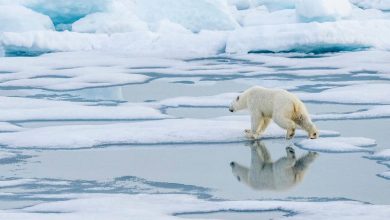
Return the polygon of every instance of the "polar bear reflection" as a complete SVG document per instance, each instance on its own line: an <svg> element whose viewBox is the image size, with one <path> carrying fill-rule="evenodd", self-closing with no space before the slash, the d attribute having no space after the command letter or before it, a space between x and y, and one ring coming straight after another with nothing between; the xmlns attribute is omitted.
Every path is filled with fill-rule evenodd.
<svg viewBox="0 0 390 220"><path fill-rule="evenodd" d="M296 160L295 152L293 148L289 147L286 148L287 156L281 158L274 162L272 161L269 153L263 142L256 141L251 144L251 162L250 169L235 162L230 163L233 175L237 178L237 180L257 190L285 190L291 188L302 180L306 170L316 157L318 153L312 152L308 153Z"/></svg>

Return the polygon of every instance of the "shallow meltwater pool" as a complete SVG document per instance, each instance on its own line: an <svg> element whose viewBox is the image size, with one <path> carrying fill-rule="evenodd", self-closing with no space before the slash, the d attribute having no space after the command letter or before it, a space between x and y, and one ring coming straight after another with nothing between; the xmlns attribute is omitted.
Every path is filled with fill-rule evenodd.
<svg viewBox="0 0 390 220"><path fill-rule="evenodd" d="M276 219L294 216L307 211L298 205L307 202L308 207L314 207L321 202L332 205L326 209L336 210L352 203L390 205L390 180L383 174L389 171L390 157L380 153L388 148L390 123L388 103L385 98L367 102L363 93L357 95L352 92L371 91L367 84L377 84L383 88L383 84L388 82L385 77L362 76L337 67L319 65L315 60L327 59L333 55L295 58L282 57L283 65L276 65L281 57L272 54L262 60L266 55L237 58L207 58L187 60L177 68L137 67L125 69L151 77L147 81L133 84L111 85L70 90L54 90L24 87L0 89L0 95L13 98L18 97L46 102L31 102L28 107L35 110L25 111L23 115L5 111L0 134L0 209L25 212L35 215L48 213L59 215L94 209L104 203L103 211L117 208L114 213L145 208L145 214L157 212L166 214L175 219ZM292 140L284 140L285 131L271 125L265 136L257 141L244 139L244 129L250 127L248 112L230 113L227 107L237 94L252 85L285 88L303 98L320 132L319 142L306 142L306 133L300 133ZM8 109L23 109L20 99L14 102L9 101ZM127 115L135 107L143 107L134 114ZM314 102L312 94L318 95L323 99ZM300 63L302 59L307 59L308 67ZM321 209L316 206L314 213L321 213ZM363 85L362 89L355 89L355 85ZM159 216L148 216L157 220ZM283 59L297 59L291 62ZM62 101L58 108L56 101ZM152 118L144 118L145 113ZM347 88L340 92L338 88Z"/></svg>

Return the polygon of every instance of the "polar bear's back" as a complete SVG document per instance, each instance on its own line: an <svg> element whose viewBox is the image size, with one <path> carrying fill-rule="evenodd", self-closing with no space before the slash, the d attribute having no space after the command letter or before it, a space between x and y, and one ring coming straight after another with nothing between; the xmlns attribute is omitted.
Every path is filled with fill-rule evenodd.
<svg viewBox="0 0 390 220"><path fill-rule="evenodd" d="M293 114L294 112L298 112L306 114L307 111L302 101L295 95L283 89L271 89L258 86L255 86L250 88L245 92L247 96L253 99L248 102L257 102L251 105L255 106L259 109L251 109L255 110L259 110L264 113L271 117L276 112L280 112L283 114ZM262 103L259 107L258 103Z"/></svg>

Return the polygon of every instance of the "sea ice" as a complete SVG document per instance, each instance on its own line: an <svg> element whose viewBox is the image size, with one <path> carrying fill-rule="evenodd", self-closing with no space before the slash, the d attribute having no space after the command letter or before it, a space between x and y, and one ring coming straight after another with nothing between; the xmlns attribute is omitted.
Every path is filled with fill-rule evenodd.
<svg viewBox="0 0 390 220"><path fill-rule="evenodd" d="M15 97L4 97L0 96L0 121L18 121L63 120L141 120L170 118L170 116L162 114L158 110L144 106L128 103L120 104L116 106L99 106L86 102L75 102L59 101L38 99ZM0 123L0 130L9 131L17 131L23 129L21 128L10 124Z"/></svg>
<svg viewBox="0 0 390 220"><path fill-rule="evenodd" d="M49 17L45 15L36 12L30 9L17 5L0 5L0 32L22 32L26 31L49 30L53 30L54 28L53 24Z"/></svg>
<svg viewBox="0 0 390 220"><path fill-rule="evenodd" d="M345 103L362 104L390 104L390 96L387 94L390 94L390 84L386 83L371 83L367 84L362 84L346 86L328 89L318 93L298 93L297 95L302 99L306 101L325 102Z"/></svg>
<svg viewBox="0 0 390 220"><path fill-rule="evenodd" d="M386 118L390 117L390 105L377 105L379 106L367 107L369 108L359 110L354 112L342 113L327 113L323 114L313 115L312 119L317 120L341 120L356 119L360 119L381 118Z"/></svg>
<svg viewBox="0 0 390 220"><path fill-rule="evenodd" d="M160 120L126 123L119 123L99 125L74 125L54 126L34 128L18 132L3 134L0 133L0 143L8 148L41 148L56 149L89 148L97 146L111 145L158 144L180 144L203 143L224 143L245 141L244 131L249 125L249 121L240 120L236 121L220 120L182 119L167 119ZM265 138L284 138L286 131L272 124L266 131L262 137ZM337 132L329 131L320 131L322 136L334 136L339 134ZM307 135L304 131L297 130L297 137L306 137Z"/></svg>
<svg viewBox="0 0 390 220"><path fill-rule="evenodd" d="M23 128L13 124L6 122L0 122L0 132L10 132L19 131L23 130Z"/></svg>
<svg viewBox="0 0 390 220"><path fill-rule="evenodd" d="M383 10L390 10L390 1L386 0L349 0L353 3L360 7L365 8L373 8Z"/></svg>
<svg viewBox="0 0 390 220"><path fill-rule="evenodd" d="M370 159L377 160L390 160L390 149L386 149L379 151L374 153L374 154L367 156L366 157Z"/></svg>
<svg viewBox="0 0 390 220"><path fill-rule="evenodd" d="M390 41L386 40L390 38L390 21L386 20L368 20L364 21L344 20L332 22L316 23L318 22L306 23L271 25L255 26L238 29L229 34L226 46L226 53L240 53L269 51L276 52L287 51L310 52L322 52L338 50L352 50L372 47L377 49L388 50L390 47Z"/></svg>
<svg viewBox="0 0 390 220"><path fill-rule="evenodd" d="M301 201L297 202L293 201L261 201L257 200L247 201L204 200L192 195L178 194L138 194L134 195L122 194L73 194L70 198L65 195L63 201L44 202L31 206L18 209L2 210L0 213L0 218L9 220L22 219L40 220L45 219L59 220L70 219L78 220L79 219L87 220L92 219L98 220L102 219L116 219L120 220L131 219L158 219L175 220L180 218L176 215L190 213L203 213L231 211L233 212L252 211L281 211L290 214L286 219L320 219L367 219L386 220L390 214L389 205L373 205L355 201L323 201L319 202Z"/></svg>
<svg viewBox="0 0 390 220"><path fill-rule="evenodd" d="M296 145L304 149L316 151L327 152L332 152L330 153L339 152L372 152L373 150L366 147L372 147L376 145L376 141L372 139L360 137L330 137L328 138L322 138L311 140L308 139L297 142Z"/></svg>
<svg viewBox="0 0 390 220"><path fill-rule="evenodd" d="M15 153L3 151L0 151L0 161L3 160L11 159L17 157L17 154ZM0 182L0 186L1 188L1 184Z"/></svg>
<svg viewBox="0 0 390 220"><path fill-rule="evenodd" d="M351 3L347 0L298 0L296 3L296 11L298 16L302 19L308 21L329 21L338 20L347 17L351 15L352 9Z"/></svg>

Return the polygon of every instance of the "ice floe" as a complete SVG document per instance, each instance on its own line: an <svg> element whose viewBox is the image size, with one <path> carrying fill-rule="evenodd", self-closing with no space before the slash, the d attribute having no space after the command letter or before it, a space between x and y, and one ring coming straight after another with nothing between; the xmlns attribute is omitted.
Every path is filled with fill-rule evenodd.
<svg viewBox="0 0 390 220"><path fill-rule="evenodd" d="M379 160L390 160L390 149L386 149L379 151L374 153L374 154L367 156L366 157L370 159Z"/></svg>
<svg viewBox="0 0 390 220"><path fill-rule="evenodd" d="M376 9L364 9L368 8L387 8L386 4L377 2L372 4L362 1L355 1L361 8L354 7L346 0L339 1L335 0L298 0L257 1L241 0L201 0L194 2L179 0L148 1L106 0L78 2L73 1L61 2L45 0L0 1L1 7L10 7L7 14L19 16L8 16L12 21L6 32L0 34L0 44L8 51L37 52L95 50L124 50L156 56L169 56L184 57L196 52L200 56L214 55L224 53L240 53L268 51L276 52L280 51L323 52L372 48L389 51L390 45L388 40L390 31L389 17L386 13ZM24 14L35 13L27 23ZM52 22L57 27L54 31ZM18 13L23 9L24 13Z"/></svg>
<svg viewBox="0 0 390 220"><path fill-rule="evenodd" d="M386 20L373 20L361 21L344 20L336 22L287 24L275 25L270 25L246 27L241 29L236 30L229 35L226 45L226 53L266 52L269 51L275 52L288 51L311 52L322 52L344 50L355 50L361 48L365 48L374 47L379 49L388 50L390 46L389 36L386 35L390 32L390 21Z"/></svg>
<svg viewBox="0 0 390 220"><path fill-rule="evenodd" d="M350 16L352 10L352 6L349 0L298 0L295 5L297 14L300 18L304 20L315 21L313 20L322 21L336 20Z"/></svg>
<svg viewBox="0 0 390 220"><path fill-rule="evenodd" d="M72 90L93 87L99 87L137 83L142 83L151 78L145 75L129 73L126 67L118 68L110 66L113 59L103 61L104 58L109 56L102 56L84 57L79 55L80 60L70 54L63 55L57 54L53 55L43 56L36 59L30 58L24 58L20 59L12 57L8 57L0 59L0 70L5 72L0 75L0 87L17 88L37 88L51 90Z"/></svg>
<svg viewBox="0 0 390 220"><path fill-rule="evenodd" d="M385 179L389 179L390 181L390 171L387 171L379 174L376 174L380 177L381 177Z"/></svg>
<svg viewBox="0 0 390 220"><path fill-rule="evenodd" d="M340 152L371 152L374 150L369 148L376 145L376 141L372 139L360 137L330 137L328 138L322 138L311 140L303 140L296 143L296 145L304 149L316 151L337 153Z"/></svg>
<svg viewBox="0 0 390 220"><path fill-rule="evenodd" d="M11 132L23 130L23 128L13 124L6 122L0 122L0 132Z"/></svg>
<svg viewBox="0 0 390 220"><path fill-rule="evenodd" d="M53 23L48 16L38 13L30 9L26 8L22 6L14 5L0 5L0 32L12 32L10 31L17 32L39 30L50 30L54 29Z"/></svg>
<svg viewBox="0 0 390 220"><path fill-rule="evenodd" d="M324 102L344 103L363 104L390 104L390 96L387 94L390 94L390 84L386 83L371 83L369 84L365 84L351 85L347 86L328 89L318 93L303 93L297 94L300 98L307 101Z"/></svg>
<svg viewBox="0 0 390 220"><path fill-rule="evenodd" d="M378 106L374 106L359 110L354 112L342 113L329 113L314 115L313 114L312 119L317 120L337 120L356 119L360 119L381 118L386 118L390 117L390 105L380 105Z"/></svg>
<svg viewBox="0 0 390 220"><path fill-rule="evenodd" d="M32 121L65 120L141 120L170 118L170 116L162 114L160 111L149 107L125 103L114 106L93 105L93 103L73 102L38 99L14 97L4 97L0 96L0 121ZM7 123L0 123L0 131L16 131L21 130L21 128Z"/></svg>
<svg viewBox="0 0 390 220"><path fill-rule="evenodd" d="M244 131L249 125L249 121L216 120L186 119L167 119L161 120L126 123L119 123L99 125L74 125L54 126L34 128L18 132L3 134L0 133L0 144L8 148L39 148L58 149L87 148L111 145L158 144L181 144L204 143L225 143L245 141ZM264 134L262 138L285 138L285 131L275 125L271 125ZM322 136L337 136L339 132L329 131L320 131ZM302 131L297 131L297 137L307 137L306 133Z"/></svg>
<svg viewBox="0 0 390 220"><path fill-rule="evenodd" d="M390 10L390 2L387 0L349 0L353 3L360 7L365 8L373 8L383 10Z"/></svg>
<svg viewBox="0 0 390 220"><path fill-rule="evenodd" d="M18 156L17 154L12 152L0 151L0 161L7 159L11 159L14 158ZM1 187L1 182L0 185Z"/></svg>
<svg viewBox="0 0 390 220"><path fill-rule="evenodd" d="M31 206L19 209L2 210L0 213L0 218L11 220L16 219L59 219L113 219L179 219L178 215L182 215L188 213L194 213L227 212L258 211L259 213L263 211L280 211L287 215L286 219L327 219L331 218L344 219L370 219L385 220L390 213L388 205L373 205L355 201L329 201L315 202L303 201L299 202L289 201L218 201L204 200L191 195L169 194L156 194L152 195L144 194L131 195L121 194L112 195L106 194L74 194L63 201L45 202Z"/></svg>

